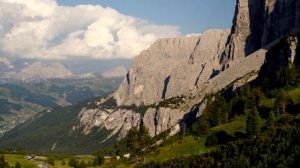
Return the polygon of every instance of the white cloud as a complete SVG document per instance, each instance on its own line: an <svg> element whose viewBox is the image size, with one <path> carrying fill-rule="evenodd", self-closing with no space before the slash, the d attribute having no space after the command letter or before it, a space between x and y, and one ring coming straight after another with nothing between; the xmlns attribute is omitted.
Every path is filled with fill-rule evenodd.
<svg viewBox="0 0 300 168"><path fill-rule="evenodd" d="M138 54L141 50L145 49L154 42L157 38L170 37L181 35L178 31L178 27L172 26L164 26L152 24L137 18L122 14L111 8L104 8L98 5L81 5L73 7L59 6L55 0L0 0L0 52L10 56L16 56L20 57L50 59L65 58L82 57L108 59L113 58L131 58Z"/></svg>
<svg viewBox="0 0 300 168"><path fill-rule="evenodd" d="M192 34L187 34L186 37L191 37L198 36L202 36L202 34L200 33L190 33Z"/></svg>

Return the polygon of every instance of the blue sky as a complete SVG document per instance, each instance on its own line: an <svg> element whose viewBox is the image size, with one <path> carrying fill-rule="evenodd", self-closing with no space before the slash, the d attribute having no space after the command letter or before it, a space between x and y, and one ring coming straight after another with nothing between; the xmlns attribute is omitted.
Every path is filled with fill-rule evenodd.
<svg viewBox="0 0 300 168"><path fill-rule="evenodd" d="M0 1L0 11L2 12L0 16L0 55L7 57L16 57L57 60L58 59L130 59L138 55L142 50L146 49L154 43L157 39L164 38L170 38L195 33L202 33L207 30L213 28L218 28L223 29L231 27L236 0L36 0Z"/></svg>
<svg viewBox="0 0 300 168"><path fill-rule="evenodd" d="M115 9L124 14L137 17L155 24L161 24L179 26L180 28L180 32L184 34L202 32L208 29L213 28L230 28L232 24L236 0L58 0L59 5L74 6L81 4L98 4L104 7L110 7Z"/></svg>

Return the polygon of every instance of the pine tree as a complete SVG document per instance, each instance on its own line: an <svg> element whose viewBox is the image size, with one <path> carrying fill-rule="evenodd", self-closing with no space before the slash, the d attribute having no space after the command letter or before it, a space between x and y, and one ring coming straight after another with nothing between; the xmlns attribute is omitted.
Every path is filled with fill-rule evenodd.
<svg viewBox="0 0 300 168"><path fill-rule="evenodd" d="M135 159L136 163L138 163L140 159L143 164L144 160L144 156L146 152L147 152L150 145L152 145L152 141L147 128L143 126L141 126L139 130L135 127L130 130L125 138L125 143L127 148L134 157L135 155Z"/></svg>
<svg viewBox="0 0 300 168"><path fill-rule="evenodd" d="M255 107L249 111L247 117L246 126L246 130L248 135L251 136L257 135L259 131L259 121L260 117L256 107Z"/></svg>
<svg viewBox="0 0 300 168"><path fill-rule="evenodd" d="M284 114L286 110L286 107L288 103L288 98L289 100L288 96L284 95L286 94L282 92L280 92L276 98L274 106L275 109L277 114L279 115L280 114Z"/></svg>
<svg viewBox="0 0 300 168"><path fill-rule="evenodd" d="M0 155L0 168L7 168L8 166L8 165L5 161L4 155Z"/></svg>
<svg viewBox="0 0 300 168"><path fill-rule="evenodd" d="M273 111L272 110L269 114L266 125L268 126L266 127L274 127L275 123L275 115Z"/></svg>
<svg viewBox="0 0 300 168"><path fill-rule="evenodd" d="M16 162L15 167L16 168L21 168L21 164L18 162Z"/></svg>
<svg viewBox="0 0 300 168"><path fill-rule="evenodd" d="M95 157L94 162L94 166L100 166L105 163L103 162L105 161L103 156L99 154Z"/></svg>

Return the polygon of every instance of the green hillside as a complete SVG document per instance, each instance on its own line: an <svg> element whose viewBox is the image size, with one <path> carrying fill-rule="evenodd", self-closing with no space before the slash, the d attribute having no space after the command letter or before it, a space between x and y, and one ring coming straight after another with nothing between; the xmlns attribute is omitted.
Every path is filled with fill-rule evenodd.
<svg viewBox="0 0 300 168"><path fill-rule="evenodd" d="M103 96L108 94L112 92L117 89L122 80L121 78L110 79L98 78L91 78L89 79L55 79L42 82L32 83L22 83L0 84L0 116L2 120L0 120L0 136L4 132L12 128L25 121L37 113L54 106L67 106L76 103L80 101L98 96Z"/></svg>
<svg viewBox="0 0 300 168"><path fill-rule="evenodd" d="M19 125L11 131L7 132L1 139L0 146L1 149L25 149L26 151L42 153L64 153L73 154L71 153L80 154L89 154L97 151L97 150L110 144L111 142L107 141L104 143L99 143L103 141L110 132L104 129L94 130L95 133L92 133L88 135L84 135L82 132L82 128L74 129L79 123L77 116L82 108L86 106L88 101L85 102L77 103L78 104L65 107L57 107L53 108L52 112L45 112L40 113L33 118L29 120L24 123Z"/></svg>

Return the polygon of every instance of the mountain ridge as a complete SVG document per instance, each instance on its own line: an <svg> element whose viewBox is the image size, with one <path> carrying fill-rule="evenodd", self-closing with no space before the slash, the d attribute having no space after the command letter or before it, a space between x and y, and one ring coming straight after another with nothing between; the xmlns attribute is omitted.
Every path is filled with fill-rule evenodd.
<svg viewBox="0 0 300 168"><path fill-rule="evenodd" d="M172 133L179 132L183 126L201 115L207 103L206 96L221 91L225 88L233 91L243 85L256 79L266 60L266 55L273 46L279 43L281 38L299 29L300 2L296 0L287 1L275 0L238 0L232 30L209 30L200 37L181 37L170 39L163 39L159 40L135 58L131 67L118 90L106 98L100 98L81 108L73 129L90 136L101 134L101 131L105 131L105 138L101 137L101 144L123 138L131 128L143 125L148 128L152 137L170 129ZM290 51L281 56L285 58L293 58L292 53L298 53L299 48L292 45L298 42L298 38L294 38L284 46ZM276 17L280 21L273 24L273 21ZM278 61L272 66L278 67Z"/></svg>

